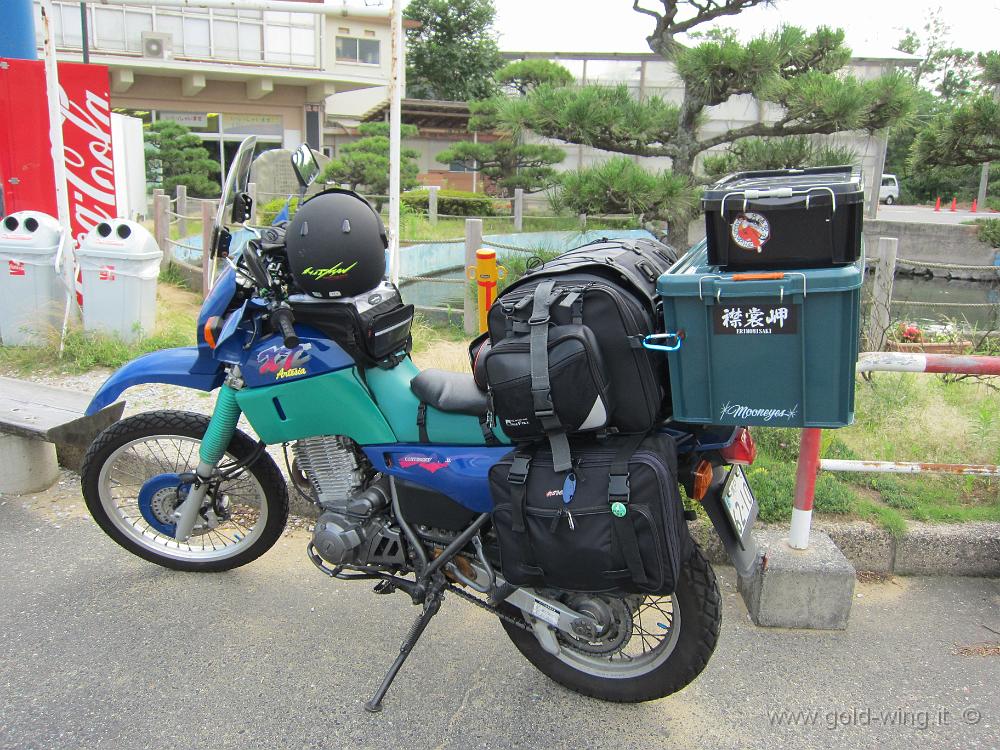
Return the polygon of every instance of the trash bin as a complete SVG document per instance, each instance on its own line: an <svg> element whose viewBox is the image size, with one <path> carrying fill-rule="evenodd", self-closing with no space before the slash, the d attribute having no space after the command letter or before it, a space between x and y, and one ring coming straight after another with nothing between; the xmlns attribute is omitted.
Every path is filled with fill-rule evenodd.
<svg viewBox="0 0 1000 750"><path fill-rule="evenodd" d="M858 355L860 293L864 275L863 255L853 265L762 273L725 274L708 262L704 240L657 280L657 288L663 300L666 330L681 335L681 347L667 354L674 417L677 421L704 424L837 428L852 424L854 416L855 367Z"/></svg>
<svg viewBox="0 0 1000 750"><path fill-rule="evenodd" d="M98 224L85 236L77 252L83 280L83 322L85 330L116 334L125 341L132 342L153 332L156 319L156 289L162 254L151 233L135 221L113 220Z"/></svg>
<svg viewBox="0 0 1000 750"><path fill-rule="evenodd" d="M4 217L0 225L0 339L6 345L41 345L47 336L60 325L65 302L66 293L55 267L61 236L61 227L56 219L41 212L23 211Z"/></svg>

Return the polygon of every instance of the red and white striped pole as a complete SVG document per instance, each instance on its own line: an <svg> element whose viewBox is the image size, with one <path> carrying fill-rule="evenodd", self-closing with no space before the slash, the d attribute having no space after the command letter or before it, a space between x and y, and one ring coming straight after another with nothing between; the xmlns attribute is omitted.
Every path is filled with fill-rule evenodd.
<svg viewBox="0 0 1000 750"><path fill-rule="evenodd" d="M817 428L804 428L801 433L800 446L796 475L796 483L791 525L788 542L792 548L803 550L808 548L816 480L819 469L820 459L821 429Z"/></svg>
<svg viewBox="0 0 1000 750"><path fill-rule="evenodd" d="M888 352L867 352L859 355L857 369L859 373L882 371L909 372L921 373L985 375L1000 376L1000 357L967 355Z"/></svg>

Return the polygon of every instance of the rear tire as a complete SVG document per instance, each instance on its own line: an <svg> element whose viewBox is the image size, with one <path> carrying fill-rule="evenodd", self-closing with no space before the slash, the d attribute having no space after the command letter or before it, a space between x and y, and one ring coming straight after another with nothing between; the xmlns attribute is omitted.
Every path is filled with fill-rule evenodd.
<svg viewBox="0 0 1000 750"><path fill-rule="evenodd" d="M83 460L81 481L84 498L91 515L106 534L131 553L168 568L193 572L219 572L242 566L254 560L273 546L284 529L288 512L287 488L281 473L271 457L265 451L239 475L221 486L219 494L234 493L232 521L221 523L202 537L193 537L186 546L174 543L171 536L151 526L133 506L135 502L120 481L114 479L115 465L129 455L130 446L184 445L176 457L153 453L131 456L127 467L136 473L133 487L162 472L192 471L198 459L197 449L209 423L209 416L189 412L164 410L140 414L120 421L103 431L89 448ZM256 442L242 431L235 431L223 461L245 460L256 450ZM195 542L202 539L200 551ZM206 541L213 545L208 551Z"/></svg>
<svg viewBox="0 0 1000 750"><path fill-rule="evenodd" d="M716 646L721 624L721 602L714 571L698 546L681 571L673 599L680 621L671 626L680 628L669 655L644 672L616 677L603 677L588 673L545 651L533 633L503 620L501 624L516 647L537 669L561 685L586 696L613 702L640 702L658 699L678 691L694 680L705 667ZM504 614L523 620L522 611L505 604ZM597 655L583 657L577 652L573 652L574 659L591 658L598 670L603 657Z"/></svg>
<svg viewBox="0 0 1000 750"><path fill-rule="evenodd" d="M895 198L891 195L886 197L885 201L886 205L893 205L895 202Z"/></svg>

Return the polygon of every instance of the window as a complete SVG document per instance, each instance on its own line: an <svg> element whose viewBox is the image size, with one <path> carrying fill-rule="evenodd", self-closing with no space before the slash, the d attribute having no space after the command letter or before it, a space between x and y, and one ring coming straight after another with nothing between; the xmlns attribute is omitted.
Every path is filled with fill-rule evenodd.
<svg viewBox="0 0 1000 750"><path fill-rule="evenodd" d="M449 172L476 172L476 161L469 161L457 160L451 162L449 165Z"/></svg>
<svg viewBox="0 0 1000 750"><path fill-rule="evenodd" d="M380 64L380 40L358 38L342 36L336 36L336 59L341 62L349 62L376 65Z"/></svg>

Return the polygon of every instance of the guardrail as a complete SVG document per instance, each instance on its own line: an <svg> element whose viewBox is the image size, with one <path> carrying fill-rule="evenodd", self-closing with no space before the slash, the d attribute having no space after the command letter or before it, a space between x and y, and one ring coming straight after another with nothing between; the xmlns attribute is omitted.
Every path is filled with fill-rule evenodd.
<svg viewBox="0 0 1000 750"><path fill-rule="evenodd" d="M897 473L908 474L925 473L975 476L1000 477L1000 465L944 464L920 462L895 462L820 458L821 428L807 428L802 430L797 468L792 520L788 542L794 549L807 549L811 524L816 479L819 471ZM1000 357L964 355L881 352L866 352L859 355L857 370L859 374L874 372L899 372L990 376L1000 376Z"/></svg>

